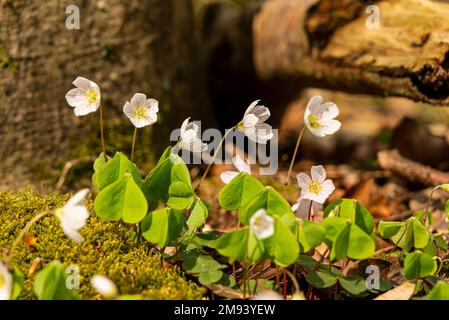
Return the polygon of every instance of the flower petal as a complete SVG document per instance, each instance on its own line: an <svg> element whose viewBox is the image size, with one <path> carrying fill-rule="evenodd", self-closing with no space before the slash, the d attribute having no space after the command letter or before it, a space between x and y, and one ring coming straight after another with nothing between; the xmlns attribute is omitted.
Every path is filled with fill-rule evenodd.
<svg viewBox="0 0 449 320"><path fill-rule="evenodd" d="M339 114L339 109L335 103L331 102L327 102L323 104L325 111L322 113L321 118L324 120L330 120L336 118Z"/></svg>
<svg viewBox="0 0 449 320"><path fill-rule="evenodd" d="M315 180L321 183L326 179L326 172L323 166L321 165L317 166L312 166L311 171L311 176L312 180Z"/></svg>
<svg viewBox="0 0 449 320"><path fill-rule="evenodd" d="M244 172L251 175L251 169L249 164L243 159L238 155L236 155L233 159L234 166L240 171L238 172Z"/></svg>
<svg viewBox="0 0 449 320"><path fill-rule="evenodd" d="M90 88L91 88L91 83L92 83L97 87L98 87L95 83L86 78L78 76L73 82L72 82L74 86L83 90L86 91Z"/></svg>
<svg viewBox="0 0 449 320"><path fill-rule="evenodd" d="M226 184L230 183L239 173L240 172L232 171L226 171L220 174L220 176L221 180Z"/></svg>
<svg viewBox="0 0 449 320"><path fill-rule="evenodd" d="M190 118L189 116L187 119L185 119L181 126L180 130L180 134L181 136L185 133L187 125L188 125Z"/></svg>
<svg viewBox="0 0 449 320"><path fill-rule="evenodd" d="M303 173L299 173L296 177L297 178L298 186L302 189L307 189L309 185L312 181L312 179L307 174Z"/></svg>
<svg viewBox="0 0 449 320"><path fill-rule="evenodd" d="M260 99L258 100L253 101L250 105L246 110L244 114L244 116L248 115L249 114L253 111L254 107L258 106L257 105L260 101Z"/></svg>
<svg viewBox="0 0 449 320"><path fill-rule="evenodd" d="M75 107L83 105L87 105L87 102L85 98L85 91L81 89L77 88L75 88L68 91L65 97L67 102L70 106Z"/></svg>
<svg viewBox="0 0 449 320"><path fill-rule="evenodd" d="M323 100L324 99L320 96L313 96L309 101L307 105L306 110L310 110L308 111L313 114L318 115L317 110L318 112L319 107Z"/></svg>
<svg viewBox="0 0 449 320"><path fill-rule="evenodd" d="M322 120L321 123L321 128L319 128L321 132L325 135L329 135L333 134L338 131L341 127L341 123L337 120L331 119L333 120Z"/></svg>
<svg viewBox="0 0 449 320"><path fill-rule="evenodd" d="M146 99L146 95L141 93L135 93L131 99L131 104L138 106L143 106L145 103Z"/></svg>
<svg viewBox="0 0 449 320"><path fill-rule="evenodd" d="M64 207L68 207L72 206L83 205L86 197L90 191L88 188L84 188L75 193L67 202Z"/></svg>
<svg viewBox="0 0 449 320"><path fill-rule="evenodd" d="M157 113L159 110L159 102L156 100L151 98L147 100L146 101L146 106L148 106L151 113Z"/></svg>

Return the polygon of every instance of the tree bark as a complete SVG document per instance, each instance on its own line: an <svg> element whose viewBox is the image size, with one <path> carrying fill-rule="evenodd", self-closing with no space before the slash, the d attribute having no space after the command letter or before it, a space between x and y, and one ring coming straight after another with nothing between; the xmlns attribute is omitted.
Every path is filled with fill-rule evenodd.
<svg viewBox="0 0 449 320"><path fill-rule="evenodd" d="M202 70L198 58L193 33L193 15L190 0L152 0L148 1L130 0L87 1L83 0L39 0L34 1L16 0L0 2L0 169L2 173L1 185L20 186L43 176L37 174L41 167L55 162L67 160L73 142L86 138L88 130L98 130L98 113L77 119L63 97L71 87L71 83L79 74L98 83L102 91L102 102L106 118L121 117L124 125L128 123L121 110L123 105L135 92L142 92L160 101L160 118L153 130L158 133L153 140L157 146L168 145L169 131L180 126L182 121L189 116L199 120L212 120L203 84ZM80 30L68 30L64 24L68 16L65 12L67 6L73 4L80 7ZM116 141L107 141L112 147ZM106 138L111 137L107 131ZM88 126L89 122L96 125Z"/></svg>

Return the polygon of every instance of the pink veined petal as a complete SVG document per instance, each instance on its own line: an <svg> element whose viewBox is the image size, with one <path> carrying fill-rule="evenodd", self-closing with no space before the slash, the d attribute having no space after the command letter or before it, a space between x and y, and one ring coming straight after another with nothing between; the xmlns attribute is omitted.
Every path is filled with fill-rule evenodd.
<svg viewBox="0 0 449 320"><path fill-rule="evenodd" d="M151 98L146 101L146 103L149 108L150 112L155 113L157 113L159 110L159 106L158 108L159 102L156 100Z"/></svg>
<svg viewBox="0 0 449 320"><path fill-rule="evenodd" d="M151 112L151 110L149 110L148 115L149 126L150 125L151 125L157 122L157 113L155 112Z"/></svg>
<svg viewBox="0 0 449 320"><path fill-rule="evenodd" d="M258 119L258 123L261 123L265 121L269 118L271 114L270 111L267 107L263 106L256 106L251 113L257 117Z"/></svg>
<svg viewBox="0 0 449 320"><path fill-rule="evenodd" d="M234 171L226 171L220 174L220 176L221 180L226 184L230 183L239 173Z"/></svg>
<svg viewBox="0 0 449 320"><path fill-rule="evenodd" d="M322 204L323 202L324 204L325 198L324 201L320 195L321 194L318 194L312 193L305 189L302 189L301 196L302 199L305 199L314 201Z"/></svg>
<svg viewBox="0 0 449 320"><path fill-rule="evenodd" d="M96 111L96 109L89 107L91 106L86 103L87 104L83 106L79 106L75 107L74 111L75 115L79 117L79 116L83 116Z"/></svg>
<svg viewBox="0 0 449 320"><path fill-rule="evenodd" d="M146 99L146 95L141 93L135 93L131 99L131 104L136 105L141 105L141 106L145 104Z"/></svg>
<svg viewBox="0 0 449 320"><path fill-rule="evenodd" d="M325 106L325 111L322 113L321 118L324 120L328 120L336 118L339 114L339 110L336 104L332 102L328 102L323 104L324 108Z"/></svg>
<svg viewBox="0 0 449 320"><path fill-rule="evenodd" d="M309 215L310 203L312 201L305 199L298 199L297 205L298 203L298 205L296 210L294 210L297 217L303 219L307 219Z"/></svg>
<svg viewBox="0 0 449 320"><path fill-rule="evenodd" d="M236 155L233 159L234 166L240 171L238 172L244 172L250 174L251 174L251 172L250 165L243 159L238 155Z"/></svg>
<svg viewBox="0 0 449 320"><path fill-rule="evenodd" d="M317 165L319 166L312 166L311 171L311 176L312 180L315 180L321 183L326 179L326 172L323 166L321 165Z"/></svg>
<svg viewBox="0 0 449 320"><path fill-rule="evenodd" d="M90 88L91 88L91 82L89 79L82 77L79 76L72 82L74 86L83 90L86 91ZM94 82L95 86L97 85Z"/></svg>
<svg viewBox="0 0 449 320"><path fill-rule="evenodd" d="M258 100L256 100L252 102L246 110L244 114L244 116L245 116L252 112L253 108L257 106L257 105L260 101L260 99Z"/></svg>
<svg viewBox="0 0 449 320"><path fill-rule="evenodd" d="M324 135L329 135L333 134L338 131L341 127L341 123L337 120L331 119L333 120L323 120L321 123L321 128L319 128Z"/></svg>
<svg viewBox="0 0 449 320"><path fill-rule="evenodd" d="M135 105L134 105L127 101L123 107L123 111L128 117L132 116L135 109Z"/></svg>
<svg viewBox="0 0 449 320"><path fill-rule="evenodd" d="M335 187L331 179L328 179L323 182L322 181L321 188L321 192L322 192L326 194L326 198L332 194L335 189Z"/></svg>
<svg viewBox="0 0 449 320"><path fill-rule="evenodd" d="M312 180L307 174L303 173L299 173L296 177L297 178L298 186L302 189L307 190L307 189L309 185L312 181Z"/></svg>
<svg viewBox="0 0 449 320"><path fill-rule="evenodd" d="M70 106L75 107L81 104L85 101L85 93L82 89L76 88L75 88L68 91L65 97L67 102Z"/></svg>
<svg viewBox="0 0 449 320"><path fill-rule="evenodd" d="M323 99L321 96L313 96L309 101L306 109L309 110L310 113L315 114L316 114L317 109L320 105Z"/></svg>
<svg viewBox="0 0 449 320"><path fill-rule="evenodd" d="M252 114L245 115L242 122L243 122L243 125L244 129L254 129L256 126L258 122L258 118L256 116Z"/></svg>
<svg viewBox="0 0 449 320"><path fill-rule="evenodd" d="M190 119L190 117L186 118L188 119L185 119L181 126L180 131L181 136L184 135L185 131Z"/></svg>

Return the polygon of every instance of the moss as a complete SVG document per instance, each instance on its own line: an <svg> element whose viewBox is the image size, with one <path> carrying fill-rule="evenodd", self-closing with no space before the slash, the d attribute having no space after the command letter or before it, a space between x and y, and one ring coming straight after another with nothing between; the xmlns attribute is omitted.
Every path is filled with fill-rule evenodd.
<svg viewBox="0 0 449 320"><path fill-rule="evenodd" d="M17 69L17 63L14 59L9 56L4 47L0 45L0 68L3 68L13 70Z"/></svg>
<svg viewBox="0 0 449 320"><path fill-rule="evenodd" d="M34 260L39 257L44 265L56 259L60 261L66 266L77 265L80 271L80 287L79 292L82 299L94 299L99 297L90 284L91 277L95 274L106 275L114 281L122 294L135 294L140 293L147 299L201 299L206 290L191 282L186 280L178 267L172 266L163 267L159 253L151 248L147 243L137 243L134 238L135 234L129 225L102 221L92 213L92 201L88 200L88 207L91 212L87 225L81 230L81 234L86 238L85 242L78 244L67 238L63 232L56 218L50 215L42 219L30 230L29 234L36 238L37 242L32 246L21 244L15 254L13 262L17 265L27 274ZM53 208L62 206L66 200L68 196L56 195L41 196L29 190L24 192L12 193L0 193L0 252L9 248L15 237L25 225L30 218L39 213ZM20 298L25 300L34 298L32 291L32 279L33 275L29 275L25 283L25 289Z"/></svg>

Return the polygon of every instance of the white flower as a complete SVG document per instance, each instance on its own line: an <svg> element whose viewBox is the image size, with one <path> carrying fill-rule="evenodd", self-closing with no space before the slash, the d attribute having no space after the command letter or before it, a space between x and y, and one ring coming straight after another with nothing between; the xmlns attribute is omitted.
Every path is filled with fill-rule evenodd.
<svg viewBox="0 0 449 320"><path fill-rule="evenodd" d="M318 212L322 209L322 205L314 201L306 199L300 198L299 198L295 204L291 208L293 212L295 212L297 217L302 219L306 219L306 220L312 217Z"/></svg>
<svg viewBox="0 0 449 320"><path fill-rule="evenodd" d="M284 300L283 297L276 292L271 290L264 290L262 291L261 291L255 295L253 297L251 300Z"/></svg>
<svg viewBox="0 0 449 320"><path fill-rule="evenodd" d="M258 105L260 100L256 100L248 107L241 122L237 125L237 129L243 131L248 137L251 140L258 143L265 144L273 137L272 127L264 122L270 117L270 112L267 107Z"/></svg>
<svg viewBox="0 0 449 320"><path fill-rule="evenodd" d="M274 232L274 219L268 215L265 209L260 209L256 211L250 219L250 226L255 235L259 240L263 240L273 236Z"/></svg>
<svg viewBox="0 0 449 320"><path fill-rule="evenodd" d="M239 174L239 173L244 172L250 175L251 175L251 169L249 164L238 155L237 154L234 158L233 156L233 162L234 166L238 169L238 172L234 171L227 171L223 172L220 176L221 180L226 184L227 184Z"/></svg>
<svg viewBox="0 0 449 320"><path fill-rule="evenodd" d="M130 120L135 127L140 128L153 124L157 121L157 113L159 110L158 105L158 101L154 99L148 99L143 93L137 93L132 97L130 102L126 102L123 108L123 111Z"/></svg>
<svg viewBox="0 0 449 320"><path fill-rule="evenodd" d="M190 117L183 122L183 123L180 129L180 135L181 137L178 143L179 147L187 150L193 152L202 152L207 150L207 144L203 143L200 138L199 129L198 125L192 122L189 123Z"/></svg>
<svg viewBox="0 0 449 320"><path fill-rule="evenodd" d="M307 127L315 136L319 137L323 137L327 135L330 135L336 132L340 129L341 125L339 121L334 119L339 115L339 110L335 103L330 102L322 103L323 99L321 96L314 96L309 100L304 116L304 121Z"/></svg>
<svg viewBox="0 0 449 320"><path fill-rule="evenodd" d="M118 295L118 290L115 284L108 278L104 276L100 275L94 275L91 280L92 285L98 293L99 293L104 297L108 299L112 299Z"/></svg>
<svg viewBox="0 0 449 320"><path fill-rule="evenodd" d="M323 204L330 195L335 189L333 182L329 179L326 180L326 172L323 166L319 165L320 166L312 166L311 173L311 177L304 173L301 173L297 175L298 184L301 189L301 199L311 200L319 204Z"/></svg>
<svg viewBox="0 0 449 320"><path fill-rule="evenodd" d="M100 107L101 94L99 86L95 83L85 78L81 77L77 77L72 83L77 87L70 90L66 95L66 99L69 105L75 108L74 112L76 116L83 116L96 111Z"/></svg>
<svg viewBox="0 0 449 320"><path fill-rule="evenodd" d="M78 232L86 223L89 214L87 209L84 205L84 200L86 196L89 192L89 189L82 189L69 199L67 203L61 208L55 210L55 216L59 218L63 230L69 238L79 243L84 241L84 239Z"/></svg>
<svg viewBox="0 0 449 320"><path fill-rule="evenodd" d="M0 300L9 300L11 297L12 288L13 282L12 277L7 267L1 262L0 263Z"/></svg>

